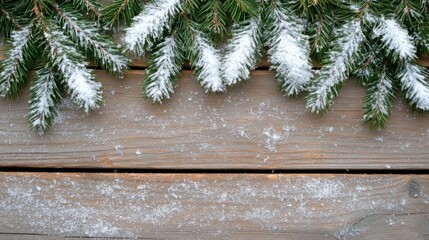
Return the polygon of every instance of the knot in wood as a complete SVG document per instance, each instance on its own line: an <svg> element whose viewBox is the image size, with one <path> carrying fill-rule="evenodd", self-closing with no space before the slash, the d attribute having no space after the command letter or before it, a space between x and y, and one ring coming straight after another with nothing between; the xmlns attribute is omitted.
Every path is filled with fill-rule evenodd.
<svg viewBox="0 0 429 240"><path fill-rule="evenodd" d="M418 198L420 194L420 187L418 183L416 181L412 180L409 183L409 196L413 198Z"/></svg>

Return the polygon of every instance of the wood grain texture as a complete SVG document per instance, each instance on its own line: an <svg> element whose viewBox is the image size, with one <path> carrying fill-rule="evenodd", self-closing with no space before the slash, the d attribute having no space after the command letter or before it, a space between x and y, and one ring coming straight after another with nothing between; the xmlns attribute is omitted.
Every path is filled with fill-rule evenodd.
<svg viewBox="0 0 429 240"><path fill-rule="evenodd" d="M427 239L429 235L429 176L369 175L216 175L120 174L50 173L0 173L0 238L5 236L24 239L29 236L43 237L110 237L180 239L219 239L223 238L248 239Z"/></svg>
<svg viewBox="0 0 429 240"><path fill-rule="evenodd" d="M244 85L231 89L225 94L206 94L189 71L185 71L173 98L161 104L153 104L141 95L140 83L144 71L132 71L123 79L114 79L102 71L97 71L97 75L104 85L105 106L99 111L86 115L73 108L70 100L65 100L55 124L47 135L41 137L29 130L26 117L28 92L24 92L16 101L0 100L0 166L39 167L145 168L150 169L308 169L429 169L429 118L413 114L401 100L394 107L392 118L385 131L370 131L362 119L362 102L364 91L354 80L349 80L329 112L321 117L316 117L306 112L303 98L285 98L278 90L272 72L255 70L254 77Z"/></svg>

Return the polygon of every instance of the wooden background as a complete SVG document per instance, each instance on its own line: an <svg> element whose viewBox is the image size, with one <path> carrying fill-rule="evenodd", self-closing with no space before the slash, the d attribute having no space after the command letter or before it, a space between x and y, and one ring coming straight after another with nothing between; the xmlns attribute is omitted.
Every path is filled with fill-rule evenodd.
<svg viewBox="0 0 429 240"><path fill-rule="evenodd" d="M105 107L86 115L75 109L69 99L64 100L59 116L48 135L40 136L29 130L26 117L28 100L28 89L15 101L0 99L0 239L116 238L121 239L201 239L225 239L429 239L429 118L413 114L400 97L394 107L393 115L386 129L382 131L370 131L362 119L362 102L365 91L352 79L348 81L328 113L319 117L307 114L303 98L286 98L279 92L272 72L266 70L267 62L263 61L260 68L246 84L230 89L224 94L205 94L189 70L185 70L172 98L162 104L153 104L141 95L140 83L144 75L145 61L134 61L132 69L121 79L112 77L104 71L95 70L97 77L104 87ZM422 57L420 63L429 67L429 59Z"/></svg>

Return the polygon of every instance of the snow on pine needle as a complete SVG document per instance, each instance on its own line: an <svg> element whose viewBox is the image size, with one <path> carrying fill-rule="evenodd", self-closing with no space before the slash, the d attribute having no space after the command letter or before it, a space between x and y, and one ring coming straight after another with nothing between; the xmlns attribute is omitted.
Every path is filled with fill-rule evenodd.
<svg viewBox="0 0 429 240"><path fill-rule="evenodd" d="M247 80L250 76L251 70L255 69L261 54L261 39L259 35L260 23L260 19L250 18L240 23L236 23L232 28L232 38L226 46L226 53L223 59L222 64L223 69L222 72L222 76L224 81L227 86L231 86L243 80Z"/></svg>
<svg viewBox="0 0 429 240"><path fill-rule="evenodd" d="M137 56L141 56L145 54L145 48L151 46L154 40L158 38L162 35L165 28L169 28L168 24L174 15L180 12L180 0L156 0L144 6L144 10L138 15L133 18L133 22L131 26L127 28L123 40L125 44L126 50L134 52Z"/></svg>
<svg viewBox="0 0 429 240"><path fill-rule="evenodd" d="M76 42L80 49L82 49L88 53L88 57L93 59L97 64L101 64L101 66L115 74L122 74L126 69L130 60L121 53L120 46L112 41L107 37L101 34L97 28L96 23L92 23L85 19L76 11L69 9L64 9L60 6L56 4L55 7L57 11L58 17L63 27L70 35L73 41Z"/></svg>
<svg viewBox="0 0 429 240"><path fill-rule="evenodd" d="M0 95L1 97L12 95L11 90L15 85L23 85L27 78L27 74L30 67L28 61L24 60L24 55L31 55L31 50L27 49L30 47L31 43L33 24L31 24L24 27L20 30L12 32L10 41L12 45L11 49L6 52L6 57L0 64L1 69L0 74ZM14 90L12 89L12 93Z"/></svg>
<svg viewBox="0 0 429 240"><path fill-rule="evenodd" d="M407 30L401 27L398 22L394 19L387 19L381 18L378 26L374 30L374 37L379 37L384 44L384 46L388 48L391 52L397 55L401 60L405 60L414 59L416 56L416 49L412 41L413 41L412 37L408 34Z"/></svg>
<svg viewBox="0 0 429 240"><path fill-rule="evenodd" d="M395 99L395 92L393 80L388 76L386 66L384 66L383 69L377 78L369 86L367 95L365 99L365 112L363 117L366 122L371 122L371 128L373 129L383 127L390 115L392 106Z"/></svg>
<svg viewBox="0 0 429 240"><path fill-rule="evenodd" d="M427 77L429 76L428 71L423 67L417 65L410 62L406 61L401 72L399 73L399 77L402 90L405 92L405 95L409 102L414 105L418 109L424 111L429 111L429 85L427 81Z"/></svg>
<svg viewBox="0 0 429 240"><path fill-rule="evenodd" d="M304 35L304 24L299 19L299 17L289 12L282 11L279 7L271 10L269 17L271 27L267 28L266 36L269 36L266 44L269 46L268 55L269 60L272 64L272 68L276 71L276 77L280 84L282 91L286 94L290 96L299 94L304 91L310 82L312 75L311 69L310 52L308 36Z"/></svg>
<svg viewBox="0 0 429 240"><path fill-rule="evenodd" d="M332 99L338 95L337 88L340 84L346 80L351 69L360 46L364 40L364 35L360 21L351 21L337 30L337 37L333 43L334 49L329 53L328 64L321 69L313 84L309 88L309 94L307 98L307 109L314 113L320 113L328 108L331 103Z"/></svg>
<svg viewBox="0 0 429 240"><path fill-rule="evenodd" d="M145 95L153 100L153 102L162 102L163 99L169 99L171 94L179 77L183 62L183 57L180 51L180 48L175 37L167 37L156 46L155 46L149 62L149 66L147 72L147 77L144 81L144 89Z"/></svg>
<svg viewBox="0 0 429 240"><path fill-rule="evenodd" d="M65 36L63 32L58 31L52 24L51 26L52 30L45 31L44 35L46 40L47 50L49 54L48 57L61 74L67 85L69 93L76 104L86 112L90 109L97 109L102 101L101 90L101 84L95 81L94 75L91 70L87 68L87 63L85 57L78 53L74 47L72 42Z"/></svg>
<svg viewBox="0 0 429 240"><path fill-rule="evenodd" d="M191 49L191 65L193 66L196 77L200 83L204 88L206 92L222 92L225 90L225 86L221 76L221 69L222 65L221 60L221 55L218 49L216 49L206 36L204 36L201 32L194 30L195 34L193 45Z"/></svg>
<svg viewBox="0 0 429 240"><path fill-rule="evenodd" d="M44 132L49 128L57 114L57 110L58 106L61 102L61 97L62 93L57 83L59 77L51 67L46 67L48 68L43 68L37 71L33 80L31 84L30 91L30 98L29 102L30 110L28 115L32 129L34 129L40 132Z"/></svg>

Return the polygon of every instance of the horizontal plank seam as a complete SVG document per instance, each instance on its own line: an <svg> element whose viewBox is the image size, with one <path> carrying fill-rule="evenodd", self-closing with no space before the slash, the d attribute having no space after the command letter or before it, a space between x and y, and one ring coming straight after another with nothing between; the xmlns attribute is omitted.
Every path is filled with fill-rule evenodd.
<svg viewBox="0 0 429 240"><path fill-rule="evenodd" d="M355 175L368 174L377 174L408 175L429 175L429 169L153 169L131 168L55 168L47 167L43 168L23 167L0 167L0 172L38 172L83 173L131 173L154 174L266 174L341 174L351 174Z"/></svg>

